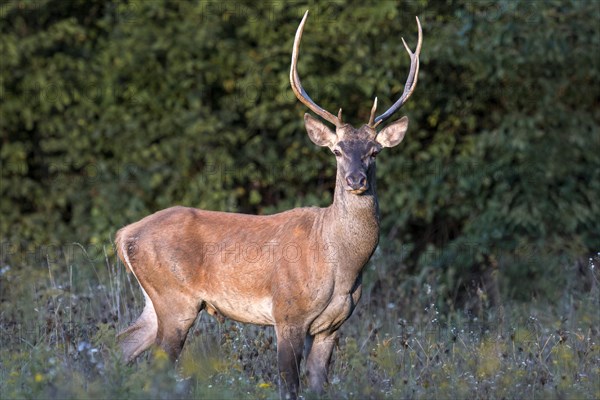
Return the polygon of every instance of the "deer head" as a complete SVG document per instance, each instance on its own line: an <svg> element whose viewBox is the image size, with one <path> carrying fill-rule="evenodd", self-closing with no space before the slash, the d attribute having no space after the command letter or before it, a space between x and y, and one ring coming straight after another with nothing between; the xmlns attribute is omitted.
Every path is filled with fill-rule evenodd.
<svg viewBox="0 0 600 400"><path fill-rule="evenodd" d="M298 99L316 114L325 120L335 125L335 131L307 113L304 117L306 127L309 137L316 145L328 147L336 157L338 172L338 176L342 178L346 191L358 195L365 193L369 190L375 157L383 147L394 147L402 141L408 127L408 118L404 117L394 122L377 133L377 127L388 119L405 104L415 89L417 82L419 67L419 59L422 43L422 31L419 19L416 18L418 29L418 44L414 54L410 49L402 37L402 41L411 59L410 70L402 96L384 113L375 117L377 106L377 98L375 98L368 123L357 129L342 120L342 111L341 107L337 116L322 108L313 101L303 88L297 70L297 65L300 43L308 13L307 10L295 34L290 73L291 87Z"/></svg>

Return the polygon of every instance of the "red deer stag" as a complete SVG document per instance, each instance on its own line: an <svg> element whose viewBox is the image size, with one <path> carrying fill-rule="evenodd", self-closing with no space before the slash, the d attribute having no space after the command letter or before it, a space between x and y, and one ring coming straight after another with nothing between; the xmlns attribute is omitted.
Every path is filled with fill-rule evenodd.
<svg viewBox="0 0 600 400"><path fill-rule="evenodd" d="M410 97L417 83L422 34L418 18L418 44L414 54L403 41L411 59L410 70L402 96L384 113L375 117L377 98L373 105L369 122L358 129L342 121L341 111L335 116L317 105L303 89L297 70L299 47L308 11L298 27L293 47L290 75L291 86L298 99L317 115L335 125L335 132L310 114L304 116L308 136L316 145L328 147L336 157L337 171L333 204L326 208L299 208L268 216L258 216L175 207L160 211L121 229L115 238L119 257L137 278L145 298L145 308L136 322L119 334L124 360L131 361L156 342L174 361L178 358L189 330L201 310L225 316L240 322L274 326L277 339L277 352L281 395L285 398L296 398L299 390L299 368L304 348L307 355L306 372L311 390L321 394L327 381L328 368L338 329L349 318L361 295L361 274L379 241L379 222L375 178L375 157L383 147L394 147L402 141L408 126L408 117L403 117L377 132L376 127L394 114Z"/></svg>

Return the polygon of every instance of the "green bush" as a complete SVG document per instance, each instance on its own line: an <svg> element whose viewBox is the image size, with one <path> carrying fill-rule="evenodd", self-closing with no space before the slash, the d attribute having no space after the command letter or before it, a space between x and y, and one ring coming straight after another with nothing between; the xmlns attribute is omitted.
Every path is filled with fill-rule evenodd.
<svg viewBox="0 0 600 400"><path fill-rule="evenodd" d="M471 285L480 286L484 275L498 270L504 294L524 300L533 294L549 298L566 280L560 270L578 258L598 251L600 240L600 137L599 133L600 107L598 7L594 1L408 2L263 2L237 1L211 2L38 0L4 2L1 6L0 40L2 64L0 88L1 171L0 228L3 264L27 270L45 266L48 252L63 258L77 241L96 265L102 262L117 228L174 203L210 209L255 213L270 213L297 206L330 204L334 182L333 157L307 140L302 121L305 110L289 89L288 72L293 35L304 10L311 9L298 66L306 89L317 102L332 112L343 106L345 119L356 124L366 123L372 99L378 95L383 110L402 92L409 61L399 37L414 46L416 38L415 14L422 19L424 39L419 86L402 114L408 114L412 122L402 147L381 155L378 174L382 222L381 250L387 257L388 275L400 286L403 275L433 271L448 300Z"/></svg>

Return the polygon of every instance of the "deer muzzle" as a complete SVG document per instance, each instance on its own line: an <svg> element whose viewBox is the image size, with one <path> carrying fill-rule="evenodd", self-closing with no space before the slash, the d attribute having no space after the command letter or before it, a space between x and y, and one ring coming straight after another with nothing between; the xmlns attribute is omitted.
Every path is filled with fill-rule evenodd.
<svg viewBox="0 0 600 400"><path fill-rule="evenodd" d="M368 183L366 175L362 172L356 172L347 175L346 178L347 188L346 190L353 194L361 194L365 192L368 188Z"/></svg>

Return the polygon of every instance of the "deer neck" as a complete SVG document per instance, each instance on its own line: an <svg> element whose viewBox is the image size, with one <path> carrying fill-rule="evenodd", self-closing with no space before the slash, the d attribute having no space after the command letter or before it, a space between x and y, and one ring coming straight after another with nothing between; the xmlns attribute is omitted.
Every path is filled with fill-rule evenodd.
<svg viewBox="0 0 600 400"><path fill-rule="evenodd" d="M326 238L329 242L337 244L345 260L351 260L341 267L345 269L355 266L360 270L369 259L376 247L379 239L379 213L375 179L375 165L368 173L369 190L360 195L355 195L346 190L344 179L338 171L336 179L336 185L333 204L327 209L325 218Z"/></svg>

